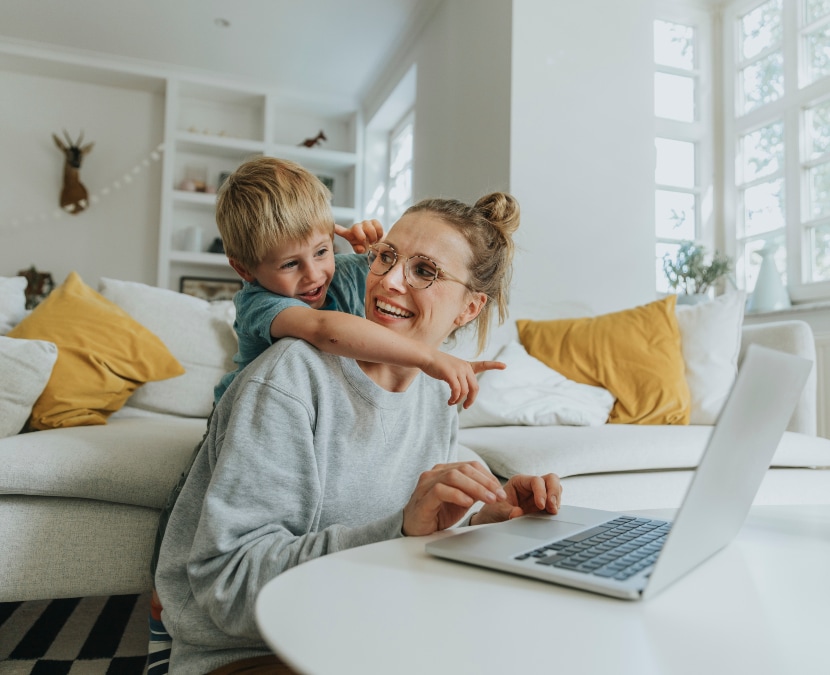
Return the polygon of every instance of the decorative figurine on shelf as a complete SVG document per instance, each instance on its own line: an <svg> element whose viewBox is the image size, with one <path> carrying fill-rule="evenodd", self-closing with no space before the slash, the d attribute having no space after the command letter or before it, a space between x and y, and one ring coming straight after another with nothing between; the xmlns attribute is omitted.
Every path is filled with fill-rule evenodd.
<svg viewBox="0 0 830 675"><path fill-rule="evenodd" d="M185 174L184 178L178 185L179 190L191 192L207 192L207 166L201 165L189 165L185 167Z"/></svg>
<svg viewBox="0 0 830 675"><path fill-rule="evenodd" d="M326 137L323 130L321 130L315 137L307 138L298 145L310 148L319 145L323 141L327 141Z"/></svg>
<svg viewBox="0 0 830 675"><path fill-rule="evenodd" d="M82 147L83 134L82 130L77 141L73 142L64 129L64 135L69 145L65 145L56 134L52 134L55 144L64 154L65 158L62 190L60 196L60 205L67 213L78 214L88 206L88 191L79 179L79 172L83 158L92 150L94 143L89 143Z"/></svg>
<svg viewBox="0 0 830 675"><path fill-rule="evenodd" d="M24 292L26 301L25 307L30 310L39 304L54 288L54 282L50 273L37 271L33 264L29 269L19 271L16 276L24 276L27 280L27 286Z"/></svg>
<svg viewBox="0 0 830 675"><path fill-rule="evenodd" d="M224 246L221 237L215 237L211 244L209 246L207 250L208 252L213 253L224 254Z"/></svg>
<svg viewBox="0 0 830 675"><path fill-rule="evenodd" d="M334 192L334 187L335 181L333 177L324 175L316 175L317 179L321 181L329 191L333 198Z"/></svg>

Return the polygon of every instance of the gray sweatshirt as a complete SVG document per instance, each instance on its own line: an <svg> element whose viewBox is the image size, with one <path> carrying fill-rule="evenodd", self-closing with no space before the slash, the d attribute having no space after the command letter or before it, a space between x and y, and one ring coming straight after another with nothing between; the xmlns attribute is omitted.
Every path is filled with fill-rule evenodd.
<svg viewBox="0 0 830 675"><path fill-rule="evenodd" d="M457 412L447 404L449 387L420 373L405 393L387 392L368 378L353 360L322 353L302 341L284 338L268 349L236 378L214 411L207 436L172 513L162 545L155 583L164 608L163 620L174 640L169 671L178 675L201 674L236 660L270 653L256 627L254 613L256 595L267 582L285 570L328 553L401 536L402 512L422 471L456 459Z"/></svg>

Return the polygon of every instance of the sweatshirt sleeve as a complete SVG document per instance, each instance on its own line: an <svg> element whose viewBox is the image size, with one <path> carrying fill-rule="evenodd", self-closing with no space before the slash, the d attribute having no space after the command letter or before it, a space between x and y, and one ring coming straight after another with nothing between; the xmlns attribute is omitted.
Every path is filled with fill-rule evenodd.
<svg viewBox="0 0 830 675"><path fill-rule="evenodd" d="M204 474L208 484L187 567L189 582L196 600L220 629L229 634L256 639L258 633L254 618L254 608L257 596L264 584L282 572L303 562L337 551L401 536L402 511L353 526L334 525L320 529L321 502L326 481L335 481L336 477L326 475L325 461L315 455L314 433L315 423L313 411L306 402L265 382L251 380L245 383L228 415L225 432L202 458L212 466Z"/></svg>

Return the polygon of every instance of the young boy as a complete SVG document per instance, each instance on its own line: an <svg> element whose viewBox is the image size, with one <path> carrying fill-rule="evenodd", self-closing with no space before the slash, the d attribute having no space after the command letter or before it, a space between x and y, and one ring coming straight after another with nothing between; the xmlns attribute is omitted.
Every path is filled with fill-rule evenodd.
<svg viewBox="0 0 830 675"><path fill-rule="evenodd" d="M384 236L378 221L365 221L348 230L333 224L328 190L312 174L291 161L262 157L243 164L224 182L217 201L217 222L229 263L244 281L243 289L234 298L237 313L234 327L239 338L239 350L234 359L238 369L222 378L214 393L217 402L235 376L276 340L286 336L301 338L326 352L357 359L419 368L434 378L446 381L451 389L450 406L464 400L465 408L472 404L477 392L476 372L500 366L490 362L469 363L396 334L362 318L368 261L364 255L333 255L333 233L341 234L359 254ZM320 308L340 312L319 312Z"/></svg>
<svg viewBox="0 0 830 675"><path fill-rule="evenodd" d="M357 359L418 368L434 378L446 381L451 389L450 406L464 400L464 408L472 404L479 389L475 373L505 366L497 362L467 362L400 335L363 318L368 259L362 254L384 234L378 221L364 221L347 230L333 223L328 189L311 173L291 161L262 157L243 163L224 183L217 197L216 220L230 264L243 280L243 289L234 296L236 315L234 327L238 337L237 369L225 375L213 391L217 403L236 375L272 344L284 336L301 338L326 352ZM147 675L165 674L171 641L160 619L161 606L154 590L150 618L151 639ZM172 491L160 517L151 569L154 575L158 553L168 519L189 471L189 465ZM333 237L335 233L346 239L357 253L333 255ZM195 449L192 462L202 444Z"/></svg>

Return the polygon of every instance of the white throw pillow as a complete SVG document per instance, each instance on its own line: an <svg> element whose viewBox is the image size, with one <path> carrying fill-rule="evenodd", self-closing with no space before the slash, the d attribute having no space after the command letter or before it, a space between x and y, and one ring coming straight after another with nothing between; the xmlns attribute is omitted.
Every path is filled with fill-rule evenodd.
<svg viewBox="0 0 830 675"><path fill-rule="evenodd" d="M676 314L681 335L687 382L691 396L691 409L690 424L714 425L736 379L741 340L745 301L745 292L739 291L719 296L713 300L695 305L677 305Z"/></svg>
<svg viewBox="0 0 830 675"><path fill-rule="evenodd" d="M232 327L235 313L232 301L208 302L199 298L140 283L101 278L99 288L101 294L118 305L159 338L186 370L184 375L167 380L146 383L131 396L126 405L157 412L194 417L207 417L212 410L214 398L213 389L223 375L236 367L232 359L237 349L237 339Z"/></svg>
<svg viewBox="0 0 830 675"><path fill-rule="evenodd" d="M4 385L0 390L0 438L11 436L20 432L31 414L32 407L43 391L51 375L58 353L56 345L50 342L35 340L18 339L0 336L0 380Z"/></svg>
<svg viewBox="0 0 830 675"><path fill-rule="evenodd" d="M614 396L605 389L571 381L529 354L519 342L514 340L508 343L496 356L496 360L506 363L507 367L504 371L495 370L485 372L479 377L480 387L476 401L470 408L460 413L459 423L462 428L482 426L527 425L558 425L593 426L605 424L615 401Z"/></svg>
<svg viewBox="0 0 830 675"><path fill-rule="evenodd" d="M27 315L25 293L27 282L26 278L21 276L14 277L0 277L0 335L5 335Z"/></svg>

